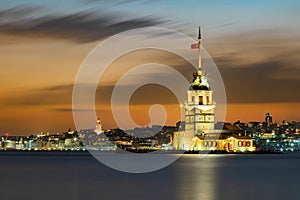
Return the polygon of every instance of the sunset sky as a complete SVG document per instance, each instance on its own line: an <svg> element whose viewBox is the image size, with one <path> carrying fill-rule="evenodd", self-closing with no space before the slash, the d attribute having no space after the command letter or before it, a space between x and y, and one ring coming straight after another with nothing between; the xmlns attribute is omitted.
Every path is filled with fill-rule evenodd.
<svg viewBox="0 0 300 200"><path fill-rule="evenodd" d="M217 64L225 84L227 99L227 121L263 121L265 112L271 112L274 121L300 121L299 113L300 105L300 34L300 2L295 0L258 0L246 1L224 0L220 1L212 0L109 0L67 0L63 1L49 0L5 0L0 2L0 64L1 68L0 79L0 135L6 133L26 135L41 132L60 132L74 127L72 115L72 88L78 69L89 52L101 41L117 33L135 28L152 26L170 28L196 38L198 25L203 29L203 46ZM149 123L147 107L154 103L161 103L165 105L168 112L167 124L174 125L178 120L178 104L167 90L153 86L136 92L132 99L132 117L141 125ZM176 67L187 64L179 58L160 52L136 52L118 59L111 67L106 77L108 82L113 82L116 78L114 69L124 69L129 66L150 62L154 59L168 65ZM113 84L106 87L108 96L101 99L96 97L96 107L105 128L115 127L109 108L109 96ZM152 96L153 90L164 95L156 99Z"/></svg>

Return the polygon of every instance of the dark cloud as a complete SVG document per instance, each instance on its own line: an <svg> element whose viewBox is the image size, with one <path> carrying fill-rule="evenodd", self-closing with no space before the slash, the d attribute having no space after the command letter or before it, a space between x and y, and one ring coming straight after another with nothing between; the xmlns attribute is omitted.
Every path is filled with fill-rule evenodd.
<svg viewBox="0 0 300 200"><path fill-rule="evenodd" d="M230 22L232 23L227 23L218 25L212 28L225 28L226 27L227 28L228 27L236 24L236 22Z"/></svg>
<svg viewBox="0 0 300 200"><path fill-rule="evenodd" d="M22 16L26 16L28 17L35 13L37 13L40 9L41 11L41 7L36 6L20 5L6 10L0 11L0 14L2 22L5 20L9 20L11 17L11 20L19 19L23 19L19 17Z"/></svg>
<svg viewBox="0 0 300 200"><path fill-rule="evenodd" d="M300 67L298 63L300 62L300 49L299 36L291 36L284 32L269 30L264 30L259 32L252 32L229 36L225 38L220 38L216 40L216 44L211 45L208 49L220 70L226 87L226 92L229 103L249 103L298 102L300 101L300 93L297 92L300 84Z"/></svg>
<svg viewBox="0 0 300 200"><path fill-rule="evenodd" d="M63 38L71 39L82 42L88 42L98 40L123 31L135 28L137 28L158 25L158 24L165 23L165 21L148 16L136 18L128 18L128 16L113 13L109 13L102 11L87 11L66 15L53 15L39 16L38 11L42 8L23 6L19 6L17 7L6 10L0 12L0 32L17 35L26 35Z"/></svg>
<svg viewBox="0 0 300 200"><path fill-rule="evenodd" d="M1 99L1 101L2 105L15 106L52 106L64 104L71 104L72 98L72 91L73 85L71 84L67 84L65 85L60 85L36 89L34 90L26 91L26 93L18 93L20 94L10 96L6 98Z"/></svg>
<svg viewBox="0 0 300 200"><path fill-rule="evenodd" d="M116 60L106 71L102 77L106 80L101 79L98 86L96 96L96 100L99 105L110 105L111 97L114 87L114 86L124 73L136 66L147 63L160 63L172 67L185 76L188 80L192 80L192 73L194 68L191 64L187 63L184 59L162 50L148 50L136 51L132 52L125 55ZM50 107L62 105L72 105L72 99L73 83L57 85L34 89L15 94L4 99L0 99L0 103L3 105L12 106L50 106ZM170 104L178 103L177 102L173 94L166 89L155 85L147 86L138 90L131 102L133 105L140 105L147 104L151 105L155 103ZM143 74L148 80L155 80L166 77L169 78L169 74L162 73L158 74L152 73L150 74ZM132 87L129 85L122 85L123 90L126 91ZM133 60L136 62L124 65L128 60ZM144 55L152 55L142 59L134 59L144 57ZM89 90L89 86L86 84L86 90ZM66 111L62 109L59 108L58 111ZM160 94L155 96L153 93Z"/></svg>
<svg viewBox="0 0 300 200"><path fill-rule="evenodd" d="M85 109L86 110L82 109L73 109L68 107L64 107L62 108L53 108L49 109L50 111L65 112L93 112L93 110L89 110Z"/></svg>
<svg viewBox="0 0 300 200"><path fill-rule="evenodd" d="M212 47L207 48L218 66L225 84L228 103L251 103L300 102L300 93L297 91L300 84L300 68L298 64L300 61L299 55L300 51L300 46L295 38L285 39L284 43L278 43L279 39L275 37L264 39L263 37L252 41L247 40L247 35L242 36L245 40L237 38L237 42L228 38L219 41L217 48L222 49L218 51ZM110 99L114 85L121 76L133 66L149 62L165 64L173 67L184 75L188 80L192 80L192 76L193 67L189 65L182 59L170 54L165 53L161 51L155 53L147 49L143 54L134 53L125 55L117 60L115 65L108 69L103 77L108 77L106 81L106 85L100 85L97 90L96 100L99 105L110 105ZM67 105L71 105L72 101L72 93L73 83L42 88L34 91L30 91L26 94L12 97L6 100L5 105L27 105L31 106L38 105L45 105L58 106L63 104ZM131 103L137 105L158 103L167 104L177 103L175 98L166 89L148 85L137 91L131 101ZM126 62L127 59L136 61L127 66L122 65ZM70 110L58 108L58 111L65 112ZM228 41L228 44L222 44L222 41ZM136 54L140 58L145 59L135 59ZM289 40L296 41L291 44ZM144 55L150 55L148 59ZM120 70L115 70L115 66ZM123 90L127 90L126 85ZM158 93L160 95L152 95Z"/></svg>
<svg viewBox="0 0 300 200"><path fill-rule="evenodd" d="M283 72L287 70L281 62L278 61L257 63L245 66L233 67L227 68L225 67L220 69L225 85L227 97L229 103L256 103L291 102L300 102L300 93L297 92L300 84L300 79L274 79L272 75ZM300 69L295 70L291 73L300 73Z"/></svg>
<svg viewBox="0 0 300 200"><path fill-rule="evenodd" d="M14 96L9 97L1 100L1 103L5 105L16 106L50 106L50 109L61 112L68 112L73 110L69 108L72 104L72 93L73 85L60 85L62 86L57 86L58 90L53 90L48 88L44 88L37 90ZM153 84L149 84L142 87L137 90L134 94L131 99L131 105L141 105L164 104L172 104L177 103L176 97L167 89L157 85ZM106 86L99 86L96 93L96 101L98 105L103 106L110 106L111 97L114 87L113 85L108 85ZM120 86L124 90L128 90L131 86ZM61 105L69 105L68 108L61 108ZM152 96L155 91L156 96ZM56 108L51 108L53 105Z"/></svg>
<svg viewBox="0 0 300 200"><path fill-rule="evenodd" d="M66 92L73 88L73 84L66 84L64 85L59 85L48 87L42 88L38 91L43 92Z"/></svg>

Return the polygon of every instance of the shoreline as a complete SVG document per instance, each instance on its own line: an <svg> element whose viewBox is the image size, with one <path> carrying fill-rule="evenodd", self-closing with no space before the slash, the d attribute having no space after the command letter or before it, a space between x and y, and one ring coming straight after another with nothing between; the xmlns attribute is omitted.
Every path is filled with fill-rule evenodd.
<svg viewBox="0 0 300 200"><path fill-rule="evenodd" d="M109 154L107 153L122 154L129 154L133 153L140 154L148 154L146 153L155 154L222 154L226 155L231 154L237 154L241 155L246 154L244 155L253 154L296 154L300 152L300 151L295 151L293 152L289 151L285 152L277 151L263 151L243 152L237 152L217 151L184 151L186 152L180 151L130 151L124 151L118 150L112 151L82 150L0 150L0 154L11 153L62 153L66 153L73 154L80 153L85 154L98 153Z"/></svg>

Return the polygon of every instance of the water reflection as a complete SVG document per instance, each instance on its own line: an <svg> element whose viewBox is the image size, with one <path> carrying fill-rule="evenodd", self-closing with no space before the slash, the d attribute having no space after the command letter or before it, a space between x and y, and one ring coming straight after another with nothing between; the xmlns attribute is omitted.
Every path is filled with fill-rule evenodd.
<svg viewBox="0 0 300 200"><path fill-rule="evenodd" d="M183 200L189 199L190 200L203 200L201 199L210 200L216 200L216 189L217 191L216 184L216 168L218 164L218 160L211 155L205 158L200 158L199 155L184 155L182 159L184 159L184 162L180 162L177 171L178 180L177 189L178 195L178 199Z"/></svg>
<svg viewBox="0 0 300 200"><path fill-rule="evenodd" d="M241 200L239 199L248 200L258 199L271 200L292 199L299 200L300 196L298 192L299 182L300 154L287 154L283 155L209 155L205 158L201 159L195 155L184 155L176 167L177 184L176 185L177 199L182 200Z"/></svg>
<svg viewBox="0 0 300 200"><path fill-rule="evenodd" d="M0 173L1 199L41 199L45 200L62 199L75 199L94 200L98 199L121 200L151 200L155 199L172 200L252 200L260 199L267 200L300 200L299 186L300 153L271 155L209 155L201 160L198 155L185 155L177 161L166 168L154 172L142 174L130 174L116 171L103 165L87 153L61 152L1 152L0 157L1 162Z"/></svg>

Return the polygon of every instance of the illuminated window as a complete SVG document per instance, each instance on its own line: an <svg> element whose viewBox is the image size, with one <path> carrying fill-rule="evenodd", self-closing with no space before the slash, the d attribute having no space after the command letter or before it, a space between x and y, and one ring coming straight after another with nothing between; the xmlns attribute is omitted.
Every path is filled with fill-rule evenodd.
<svg viewBox="0 0 300 200"><path fill-rule="evenodd" d="M251 142L249 141L247 141L246 144L247 147L250 147L251 146Z"/></svg>
<svg viewBox="0 0 300 200"><path fill-rule="evenodd" d="M217 141L214 141L214 142L213 146L216 147L217 145Z"/></svg>
<svg viewBox="0 0 300 200"><path fill-rule="evenodd" d="M203 105L203 96L199 96L199 105Z"/></svg>
<svg viewBox="0 0 300 200"><path fill-rule="evenodd" d="M240 140L238 143L239 148L240 147L242 146L242 142Z"/></svg>

